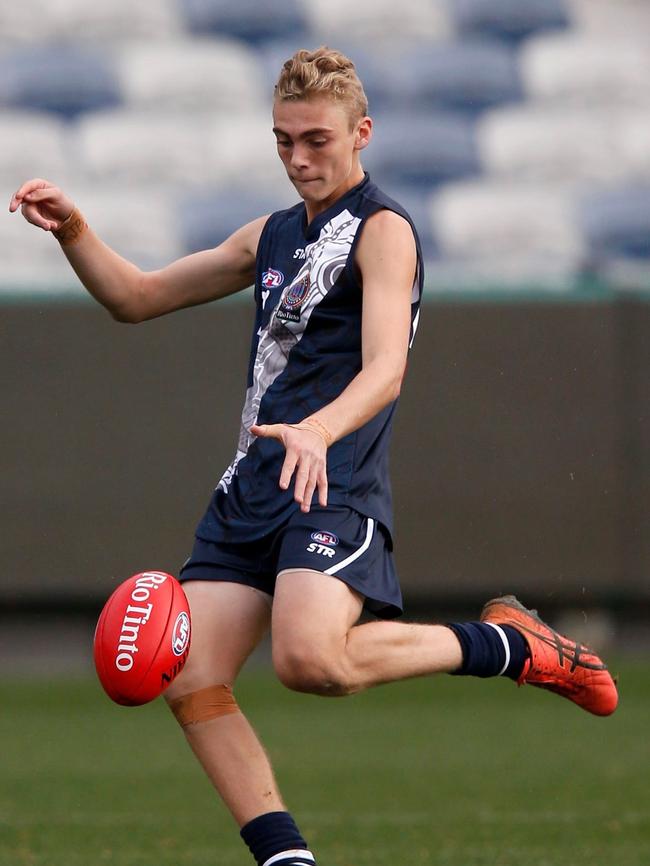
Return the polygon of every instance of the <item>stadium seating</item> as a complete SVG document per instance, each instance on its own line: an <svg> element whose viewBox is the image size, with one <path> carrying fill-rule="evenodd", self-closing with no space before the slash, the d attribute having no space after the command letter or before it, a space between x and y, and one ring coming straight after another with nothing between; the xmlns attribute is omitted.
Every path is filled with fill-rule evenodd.
<svg viewBox="0 0 650 866"><path fill-rule="evenodd" d="M393 44L397 41L411 42L415 40L433 41L447 37L450 33L451 24L446 3L442 2L424 2L416 0L355 0L301 0L313 38L309 47L324 43L337 47L342 40L355 40L360 47L371 46L373 51L381 51L384 46L380 43Z"/></svg>
<svg viewBox="0 0 650 866"><path fill-rule="evenodd" d="M140 194L129 196L126 207L124 187L105 182L98 185L72 184L69 188L70 193L82 209L86 217L103 240L128 259L145 269L154 269L162 266L183 254L174 196L168 185L162 186L151 186Z"/></svg>
<svg viewBox="0 0 650 866"><path fill-rule="evenodd" d="M297 0L238 0L234 3L229 0L180 0L189 32L201 35L208 33L224 36L229 36L253 43L260 43L275 38L291 38L302 39L306 34L306 24L301 3Z"/></svg>
<svg viewBox="0 0 650 866"><path fill-rule="evenodd" d="M605 268L608 257L633 261L650 271L650 251L644 237L650 166L650 4L644 0L346 0L149 0L139 5L127 0L88 5L87 0L25 0L0 4L0 139L2 146L0 181L9 191L29 176L44 176L91 199L94 188L105 206L98 223L140 262L158 263L178 252L213 244L247 218L296 200L277 156L270 125L270 98L281 64L299 48L329 43L352 57L365 84L376 133L362 160L374 178L411 211L419 227L431 276L475 279L479 274L547 274L551 283L588 267ZM130 214L155 203L157 213L150 232L140 232L134 244L107 223L118 210L120 200ZM34 279L60 273L64 265L48 251L26 257ZM10 234L0 233L4 282L11 278L15 250L4 249L20 221L13 220Z"/></svg>
<svg viewBox="0 0 650 866"><path fill-rule="evenodd" d="M577 32L590 33L617 38L621 37L625 40L642 40L650 31L650 4L645 0L566 0L572 26Z"/></svg>
<svg viewBox="0 0 650 866"><path fill-rule="evenodd" d="M412 113L444 108L475 114L486 108L519 98L521 91L515 55L509 46L472 40L452 41L429 44L415 43L407 46L387 47L378 54L343 43L343 50L350 53L360 74L372 110L396 110L408 108Z"/></svg>
<svg viewBox="0 0 650 866"><path fill-rule="evenodd" d="M584 248L574 217L572 195L564 187L554 188L547 185L503 183L467 182L442 189L432 202L432 219L441 254L453 261L463 261L470 269L480 267L486 279L513 278L520 279L527 273L533 273L547 279L567 277L579 266Z"/></svg>
<svg viewBox="0 0 650 866"><path fill-rule="evenodd" d="M637 174L645 169L646 176L650 169L647 158L643 160L643 149L650 146L650 122L645 113L623 109L615 104L607 117L599 109L568 106L506 109L485 114L477 126L478 146L483 168L490 173L507 177L573 181L582 180L604 181Z"/></svg>
<svg viewBox="0 0 650 866"><path fill-rule="evenodd" d="M68 157L70 140L68 128L54 115L27 111L6 111L0 112L0 139L2 150L2 158L0 162L0 188L13 192L23 180L36 174L34 170L38 166L38 174L51 179L62 186L66 184L71 174Z"/></svg>
<svg viewBox="0 0 650 866"><path fill-rule="evenodd" d="M584 196L580 204L580 216L583 230L590 248L592 257L602 260L610 256L617 258L650 259L650 183L643 186L629 186L592 192Z"/></svg>
<svg viewBox="0 0 650 866"><path fill-rule="evenodd" d="M188 39L170 40L161 44L141 41L128 43L118 54L116 63L123 96L126 103L134 107L154 108L160 111L180 111L193 110L199 113L211 109L226 109L231 112L241 112L268 106L269 94L264 94L263 81L254 52L242 43L228 39Z"/></svg>
<svg viewBox="0 0 650 866"><path fill-rule="evenodd" d="M30 46L0 54L0 102L7 106L49 111L68 117L72 117L82 112L114 105L120 101L120 93L109 59L102 51L70 46L49 45L45 46Z"/></svg>
<svg viewBox="0 0 650 866"><path fill-rule="evenodd" d="M565 0L455 0L450 5L457 29L463 34L476 34L514 41L523 39L538 31L567 27L570 24Z"/></svg>
<svg viewBox="0 0 650 866"><path fill-rule="evenodd" d="M475 149L472 122L461 115L443 112L411 113L396 112L375 115L375 137L363 156L364 164L378 182L389 185L425 185L430 188L439 183L475 173L479 168Z"/></svg>
<svg viewBox="0 0 650 866"><path fill-rule="evenodd" d="M130 0L113 0L109 3L90 3L85 0L22 0L0 4L0 41L35 44L41 42L72 44L94 41L115 40L143 37L156 40L180 33L182 28L180 11L176 0L149 0L143 3L134 3Z"/></svg>
<svg viewBox="0 0 650 866"><path fill-rule="evenodd" d="M522 47L520 56L521 72L527 95L533 99L582 105L600 105L605 102L615 105L629 105L647 108L650 103L650 52L642 40L618 37L613 39L610 34L583 36L563 34L533 38ZM650 39L650 26L646 34Z"/></svg>
<svg viewBox="0 0 650 866"><path fill-rule="evenodd" d="M178 196L176 203L184 252L189 253L214 247L243 225L260 216L296 203L298 197L287 187L284 196L262 196L255 194L249 189L233 188L206 192L204 187Z"/></svg>

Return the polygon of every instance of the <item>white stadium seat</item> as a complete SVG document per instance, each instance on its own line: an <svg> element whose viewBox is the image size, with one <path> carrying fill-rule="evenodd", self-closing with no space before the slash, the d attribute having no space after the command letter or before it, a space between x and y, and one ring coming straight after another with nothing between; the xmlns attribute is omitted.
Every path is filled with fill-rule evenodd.
<svg viewBox="0 0 650 866"><path fill-rule="evenodd" d="M106 243L122 255L147 271L160 267L183 254L177 215L174 205L174 197L168 186L163 187L129 188L106 184L88 186L84 183L71 182L68 191L88 221Z"/></svg>
<svg viewBox="0 0 650 866"><path fill-rule="evenodd" d="M524 277L526 272L550 278L567 273L579 263L583 252L583 239L577 227L573 194L565 187L552 187L547 185L475 182L447 184L432 201L433 230L442 254L453 260L480 263L486 277L503 276Z"/></svg>
<svg viewBox="0 0 650 866"><path fill-rule="evenodd" d="M159 43L142 41L126 45L118 55L117 66L125 101L134 106L176 109L192 109L203 111L215 108L223 108L234 112L247 111L270 103L273 84L262 80L261 64L252 50L234 40L218 39L186 39Z"/></svg>
<svg viewBox="0 0 650 866"><path fill-rule="evenodd" d="M98 113L84 117L79 123L76 139L80 165L88 180L108 181L141 186L151 184L224 186L239 182L259 186L262 191L282 187L289 183L276 151L270 114L266 117L258 111L253 114L208 113L210 114L128 111L122 110Z"/></svg>
<svg viewBox="0 0 650 866"><path fill-rule="evenodd" d="M581 31L587 32L606 37L622 37L623 39L646 38L650 35L650 4L645 0L566 0L571 19L575 27Z"/></svg>
<svg viewBox="0 0 650 866"><path fill-rule="evenodd" d="M0 4L0 33L3 40L20 42L57 41L86 43L90 40L145 38L150 39L165 38L182 32L182 18L176 0L147 0L141 3L135 3L130 0L113 0L93 3L86 0L21 0Z"/></svg>
<svg viewBox="0 0 650 866"><path fill-rule="evenodd" d="M648 174L647 150L650 124L643 113L627 110L613 104L610 110L567 107L527 107L497 110L485 114L477 125L478 153L485 171L499 177L538 180L578 180L609 181L639 172Z"/></svg>
<svg viewBox="0 0 650 866"><path fill-rule="evenodd" d="M570 34L539 37L529 40L522 49L520 57L521 74L526 93L534 99L566 103L592 104L613 103L632 105L647 108L650 104L650 28L644 37L614 37L610 35L594 36Z"/></svg>
<svg viewBox="0 0 650 866"><path fill-rule="evenodd" d="M335 48L337 39L359 39L361 46L384 40L393 44L397 40L429 40L446 38L451 33L451 23L447 3L418 0L356 0L302 0L306 18L318 44L329 41Z"/></svg>
<svg viewBox="0 0 650 866"><path fill-rule="evenodd" d="M111 182L140 185L160 183L196 183L205 178L208 164L206 135L207 120L192 114L182 117L174 114L118 110L94 113L83 117L77 127L76 142L79 164L89 181Z"/></svg>
<svg viewBox="0 0 650 866"><path fill-rule="evenodd" d="M276 148L275 138L272 131L272 119L269 105L268 112L256 112L249 114L222 115L211 118L206 139L210 177L222 184L240 184L253 188L257 187L262 195L275 190L284 191L290 184Z"/></svg>
<svg viewBox="0 0 650 866"><path fill-rule="evenodd" d="M60 287L78 284L77 280L55 239L36 227L27 224L21 214L18 212L4 219L0 239L0 259L2 263L2 272L0 280L0 295L4 292L36 291L40 289L45 292L55 293Z"/></svg>
<svg viewBox="0 0 650 866"><path fill-rule="evenodd" d="M13 192L23 181L33 177L43 177L61 186L66 183L68 174L70 138L67 126L55 116L48 114L34 113L26 111L4 111L0 113L0 139L3 157L0 161L0 186Z"/></svg>

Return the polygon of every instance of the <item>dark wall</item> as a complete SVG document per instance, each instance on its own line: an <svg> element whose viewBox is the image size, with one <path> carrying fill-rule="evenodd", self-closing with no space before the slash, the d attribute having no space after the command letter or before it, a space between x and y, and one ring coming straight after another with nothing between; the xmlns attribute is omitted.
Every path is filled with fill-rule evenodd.
<svg viewBox="0 0 650 866"><path fill-rule="evenodd" d="M406 595L453 601L508 590L523 591L527 597L595 603L649 596L650 546L648 539L650 434L648 369L650 365L650 305L633 302L465 302L458 304L439 302L426 305L402 396L393 450L398 562ZM149 567L175 571L190 551L194 527L234 449L244 389L250 330L249 304L225 302L134 327L115 324L103 310L90 304L6 304L1 307L0 360L3 383L3 419L0 455L2 479L2 572L0 600L55 598L100 601L120 578Z"/></svg>

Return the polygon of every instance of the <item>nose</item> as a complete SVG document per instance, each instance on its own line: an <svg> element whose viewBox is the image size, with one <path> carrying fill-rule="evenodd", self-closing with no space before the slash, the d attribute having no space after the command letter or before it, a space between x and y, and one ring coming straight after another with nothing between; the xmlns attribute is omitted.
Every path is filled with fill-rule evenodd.
<svg viewBox="0 0 650 866"><path fill-rule="evenodd" d="M297 142L292 149L291 160L291 165L294 170L302 170L308 167L309 163L307 151L306 147Z"/></svg>

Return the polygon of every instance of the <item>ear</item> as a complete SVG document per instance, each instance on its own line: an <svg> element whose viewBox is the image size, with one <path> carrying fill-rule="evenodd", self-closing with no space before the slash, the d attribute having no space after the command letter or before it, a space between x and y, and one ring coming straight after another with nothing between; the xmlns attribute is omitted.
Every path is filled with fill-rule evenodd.
<svg viewBox="0 0 650 866"><path fill-rule="evenodd" d="M359 121L357 126L355 138L355 150L362 150L368 145L372 137L373 122L370 117L366 116Z"/></svg>

